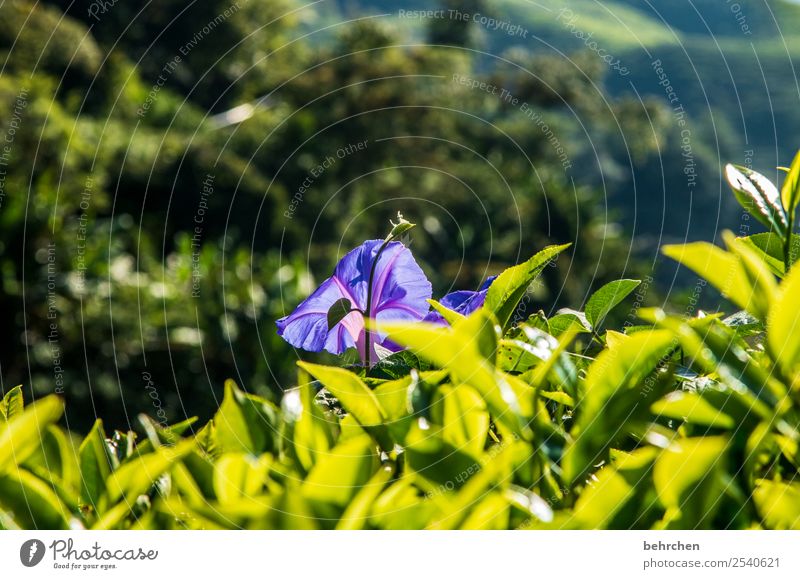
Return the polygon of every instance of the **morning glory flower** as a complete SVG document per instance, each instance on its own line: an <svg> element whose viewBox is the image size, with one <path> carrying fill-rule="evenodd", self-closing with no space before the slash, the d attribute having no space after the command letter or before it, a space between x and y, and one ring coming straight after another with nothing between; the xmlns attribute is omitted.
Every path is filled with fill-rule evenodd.
<svg viewBox="0 0 800 579"><path fill-rule="evenodd" d="M484 305L487 293L491 285L497 276L491 276L485 281L477 291L462 290L453 292L446 295L438 302L442 305L462 315L467 316L479 309ZM423 320L427 322L447 325L447 322L442 315L432 309Z"/></svg>
<svg viewBox="0 0 800 579"><path fill-rule="evenodd" d="M395 234L390 234L386 240L370 240L346 254L336 267L333 276L324 281L294 312L276 321L278 334L295 347L314 352L325 350L334 354L341 354L354 346L365 363L378 361L388 350L392 351L397 349L378 332L366 330L364 321L367 316L380 322L393 321L421 321L429 311L427 300L433 295L430 283L406 246L396 241L390 241ZM349 308L333 318L337 322L329 328L329 313L343 303Z"/></svg>

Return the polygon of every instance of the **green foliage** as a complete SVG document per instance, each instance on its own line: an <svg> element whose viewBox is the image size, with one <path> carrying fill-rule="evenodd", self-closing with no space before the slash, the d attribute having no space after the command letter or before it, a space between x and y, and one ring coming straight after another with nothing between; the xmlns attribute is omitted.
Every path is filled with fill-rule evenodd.
<svg viewBox="0 0 800 579"><path fill-rule="evenodd" d="M721 289L727 276L735 275L739 286L726 294L761 318L743 324L717 314L686 318L651 309L641 313L647 323L626 333L611 331L600 337L596 326L637 287L637 280L620 280L604 286L588 299L586 311L568 314L585 320L592 332L589 346L576 340L580 328L565 328L540 313L513 325L506 322L542 267L564 247L549 248L521 266L500 275L502 290L470 317L453 317L450 326L384 322L375 327L409 350L368 371L301 362L297 386L284 393L280 407L227 381L220 409L204 427L191 431L193 420L167 427L141 416L143 439L133 432L107 434L99 420L81 442L56 426L63 403L52 395L23 408L21 388L11 389L0 404L0 523L5 528L179 528L202 529L259 528L311 529L678 528L799 529L800 484L800 343L796 329L800 322L800 269L793 269L780 284L753 245L726 235L729 251L699 245L665 248L665 252L707 275Z"/></svg>

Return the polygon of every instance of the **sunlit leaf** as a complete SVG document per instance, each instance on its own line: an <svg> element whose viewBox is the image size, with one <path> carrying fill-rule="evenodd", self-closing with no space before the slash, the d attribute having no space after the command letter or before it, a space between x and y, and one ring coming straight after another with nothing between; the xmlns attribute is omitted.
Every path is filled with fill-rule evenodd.
<svg viewBox="0 0 800 579"><path fill-rule="evenodd" d="M608 283L595 292L588 301L585 308L585 315L590 324L595 328L601 324L611 310L620 303L641 284L641 280L621 279Z"/></svg>
<svg viewBox="0 0 800 579"><path fill-rule="evenodd" d="M508 328L519 303L532 283L548 263L569 247L569 244L557 246L549 246L535 255L525 263L507 269L497 277L488 290L484 307L493 313L503 329Z"/></svg>

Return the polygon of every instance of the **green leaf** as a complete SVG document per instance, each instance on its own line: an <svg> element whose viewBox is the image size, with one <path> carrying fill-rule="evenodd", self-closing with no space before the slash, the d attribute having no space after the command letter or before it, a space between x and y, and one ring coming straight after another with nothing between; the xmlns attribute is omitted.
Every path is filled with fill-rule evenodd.
<svg viewBox="0 0 800 579"><path fill-rule="evenodd" d="M257 457L250 454L240 453L226 453L217 460L214 466L214 487L216 496L222 504L237 502L241 499L251 497L260 494L266 475L271 463L271 458L268 454Z"/></svg>
<svg viewBox="0 0 800 579"><path fill-rule="evenodd" d="M82 505L90 505L97 510L100 498L105 491L105 482L111 472L111 463L107 452L105 439L106 437L101 419L97 419L91 430L79 447L79 457L82 483L80 496Z"/></svg>
<svg viewBox="0 0 800 579"><path fill-rule="evenodd" d="M786 275L785 267L784 252L785 248L783 239L777 233L759 233L744 238L740 238L741 242L753 247L768 266L772 272L781 277ZM800 237L796 234L792 234L790 253L791 253L793 263L800 257Z"/></svg>
<svg viewBox="0 0 800 579"><path fill-rule="evenodd" d="M517 434L522 434L532 413L530 402L519 400L506 375L495 369L495 359L498 341L498 329L491 314L485 310L479 310L450 328L428 323L382 323L378 326L394 341L409 348L421 357L441 368L447 369L455 382L462 382L471 386L483 397L493 416Z"/></svg>
<svg viewBox="0 0 800 579"><path fill-rule="evenodd" d="M800 365L800 267L795 267L779 287L778 296L774 302L767 321L767 342L771 356L780 365L786 376L793 376L796 370Z"/></svg>
<svg viewBox="0 0 800 579"><path fill-rule="evenodd" d="M701 394L678 391L671 393L651 406L651 412L656 415L679 420L684 420L689 423L708 427L729 429L734 427L736 423L732 417L715 406Z"/></svg>
<svg viewBox="0 0 800 579"><path fill-rule="evenodd" d="M319 455L327 452L334 444L334 436L329 422L324 413L315 400L315 394L312 385L301 377L301 382L305 382L297 390L286 394L284 400L290 397L300 405L300 415L294 424L293 431L293 450L303 468L307 471L311 469L316 462Z"/></svg>
<svg viewBox="0 0 800 579"><path fill-rule="evenodd" d="M656 460L653 471L653 482L659 499L666 509L664 525L669 527L686 528L709 527L714 514L720 505L719 497L723 490L720 475L726 464L726 452L728 441L726 437L701 437L677 440L661 453Z"/></svg>
<svg viewBox="0 0 800 579"><path fill-rule="evenodd" d="M586 305L585 310L586 317L592 326L596 329L603 321L610 311L620 303L641 284L641 280L621 279L606 284L591 296Z"/></svg>
<svg viewBox="0 0 800 579"><path fill-rule="evenodd" d="M345 369L302 362L297 362L300 367L322 383L341 403L345 409L355 417L362 426L375 426L383 423L385 416L374 394L358 376Z"/></svg>
<svg viewBox="0 0 800 579"><path fill-rule="evenodd" d="M775 530L800 530L800 484L777 482L766 480L757 480L753 495L753 499L767 528Z"/></svg>
<svg viewBox="0 0 800 579"><path fill-rule="evenodd" d="M186 440L173 447L163 446L148 454L134 457L119 467L108 479L106 485L107 492L104 498L103 508L107 508L120 500L122 500L132 507L138 496L147 492L157 479L169 469L173 464L181 459L193 449L196 444L191 440Z"/></svg>
<svg viewBox="0 0 800 579"><path fill-rule="evenodd" d="M772 229L781 235L785 235L788 226L786 213L781 202L781 196L774 184L764 176L745 167L728 164L725 168L725 176L741 206L768 228Z"/></svg>
<svg viewBox="0 0 800 579"><path fill-rule="evenodd" d="M615 469L607 467L602 469L597 473L596 478L581 494L575 504L574 515L579 529L602 529L610 527L614 518L636 495L636 488L632 485Z"/></svg>
<svg viewBox="0 0 800 579"><path fill-rule="evenodd" d="M759 320L766 320L772 302L775 298L777 291L777 285L773 274L755 250L748 245L736 239L730 231L724 231L723 238L730 251L738 256L740 260L740 266L747 279L748 285L752 290L750 301L750 310Z"/></svg>
<svg viewBox="0 0 800 579"><path fill-rule="evenodd" d="M13 417L22 413L24 406L22 390L22 386L16 386L7 392L0 403L0 429L9 420Z"/></svg>
<svg viewBox="0 0 800 579"><path fill-rule="evenodd" d="M357 422L374 437L385 450L391 449L393 445L385 425L386 416L375 395L361 379L350 371L340 368L313 364L305 362L297 362L300 367L322 383L339 401L345 410L354 417Z"/></svg>
<svg viewBox="0 0 800 579"><path fill-rule="evenodd" d="M267 451L276 449L276 440L279 427L278 409L262 398L245 393L231 380L226 380L223 401L214 418L214 441L218 450L229 452L247 452L257 455Z"/></svg>
<svg viewBox="0 0 800 579"><path fill-rule="evenodd" d="M568 308L563 308L558 311L557 315L551 317L548 321L550 333L557 338L568 332L573 331L577 333L588 333L592 332L592 325L587 318L585 314L576 310Z"/></svg>
<svg viewBox="0 0 800 579"><path fill-rule="evenodd" d="M364 487L363 487L348 505L346 510L337 524L336 530L358 530L363 529L368 521L373 504L378 496L381 494L393 476L394 472L391 466L387 465L380 468Z"/></svg>
<svg viewBox="0 0 800 579"><path fill-rule="evenodd" d="M362 435L337 444L330 452L321 456L303 484L302 491L304 497L324 508L328 504L343 510L368 482L372 476L378 463L375 447L371 439ZM332 511L325 509L325 514Z"/></svg>
<svg viewBox="0 0 800 579"><path fill-rule="evenodd" d="M512 321L514 312L531 284L549 262L570 246L570 244L547 247L522 264L507 269L497 277L491 285L487 293L484 308L492 312L503 329L507 329Z"/></svg>
<svg viewBox="0 0 800 579"><path fill-rule="evenodd" d="M352 312L352 302L347 298L341 298L332 304L327 313L328 332L343 319Z"/></svg>
<svg viewBox="0 0 800 579"><path fill-rule="evenodd" d="M465 316L444 306L437 301L432 299L428 299L427 301L432 307L436 311L449 323L452 324L456 323L461 320L463 320Z"/></svg>
<svg viewBox="0 0 800 579"><path fill-rule="evenodd" d="M69 528L70 512L54 492L49 484L22 469L0 475L0 509L9 511L19 526L25 529L37 529L64 530Z"/></svg>
<svg viewBox="0 0 800 579"><path fill-rule="evenodd" d="M440 386L438 393L438 398L434 403L431 413L433 421L442 425L442 438L454 447L476 457L480 456L486 444L490 421L485 402L481 396L472 388L464 384Z"/></svg>
<svg viewBox="0 0 800 579"><path fill-rule="evenodd" d="M657 396L660 385L657 375L653 375L659 363L676 344L671 332L663 330L645 330L632 335L616 349L603 351L591 365L587 373L584 396L579 400L576 411L580 413L572 435L575 441L566 448L564 459L564 477L570 483L575 482L585 475L591 466L603 460L612 440L622 432L635 413L649 410L649 399Z"/></svg>
<svg viewBox="0 0 800 579"><path fill-rule="evenodd" d="M707 281L740 308L747 310L757 316L759 311L754 302L755 290L742 265L739 257L707 242L697 242L684 245L667 245L662 248L663 253L692 270Z"/></svg>
<svg viewBox="0 0 800 579"><path fill-rule="evenodd" d="M788 216L793 216L800 200L800 149L795 155L788 174L785 178L781 190L781 196L782 204ZM790 229L793 224L790 220Z"/></svg>
<svg viewBox="0 0 800 579"><path fill-rule="evenodd" d="M12 467L16 464L21 464L41 443L41 439L47 426L58 421L63 411L63 401L56 396L48 396L27 407L21 414L17 414L8 421L5 428L0 433L0 473Z"/></svg>

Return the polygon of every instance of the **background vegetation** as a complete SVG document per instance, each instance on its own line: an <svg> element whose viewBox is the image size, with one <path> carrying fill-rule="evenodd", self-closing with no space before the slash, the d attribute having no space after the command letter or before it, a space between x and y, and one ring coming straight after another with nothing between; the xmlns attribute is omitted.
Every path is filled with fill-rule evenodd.
<svg viewBox="0 0 800 579"><path fill-rule="evenodd" d="M223 379L233 376L242 387L275 402L294 379L296 353L275 336L274 320L294 307L350 246L381 234L385 220L400 210L421 224L413 248L439 295L451 289L469 288L551 242L573 242L555 269L549 267L530 295L530 312L580 306L599 286L618 277L657 278L642 298L651 305L672 290L678 311L692 298L691 279L681 278L687 289L671 290L676 270L656 258L659 241L687 237L713 239L721 222L737 230L739 217L721 193L719 159L742 159L746 148L775 156L749 159L763 168L786 163L796 125L791 113L797 86L785 80L793 52L796 10L781 2L740 2L754 36L744 36L736 16L721 2L694 2L697 14L656 1L648 11L635 2L564 2L577 17L575 29L591 34L632 72L626 77L611 69L558 18L559 3L547 14L522 2L444 2L442 6L518 24L528 31L527 38L446 20L398 18L398 11L428 8L420 3L327 1L305 9L290 1L163 3L143 7L119 2L103 10L88 0L67 3L12 1L0 6L0 117L5 137L11 136L0 207L0 314L9 328L0 339L0 375L3 392L22 383L32 397L54 392L64 395L69 426L87 432L96 416L125 431L139 412L163 411L172 423L193 415L209 418L220 403ZM680 130L649 63L660 58L689 115L699 187L688 191ZM529 110L453 80L455 75L505 89ZM337 158L296 201L296 194L323 159ZM335 152L360 141L365 149L339 160ZM706 291L699 299L712 308L717 297ZM212 175L213 193L204 195L203 183ZM240 119L224 113L244 104Z"/></svg>

